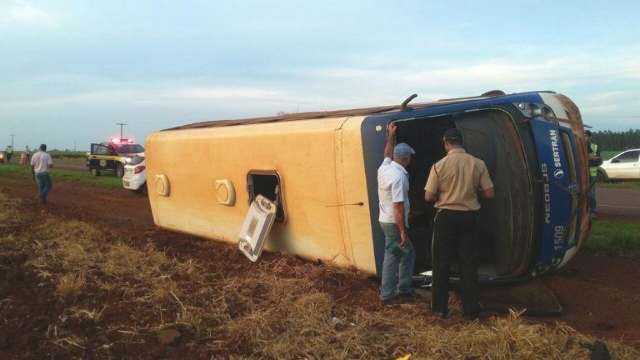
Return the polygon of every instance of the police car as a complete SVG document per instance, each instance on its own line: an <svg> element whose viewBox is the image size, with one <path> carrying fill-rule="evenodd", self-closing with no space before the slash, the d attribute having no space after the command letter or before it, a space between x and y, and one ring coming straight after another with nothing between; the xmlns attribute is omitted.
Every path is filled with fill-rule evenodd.
<svg viewBox="0 0 640 360"><path fill-rule="evenodd" d="M138 156L132 158L130 162L124 166L124 175L122 179L123 187L126 189L145 194L147 190L146 183L146 169L144 157Z"/></svg>
<svg viewBox="0 0 640 360"><path fill-rule="evenodd" d="M137 156L144 156L144 147L139 144L135 144L131 139L115 138L108 142L98 143L91 144L91 150L87 155L86 165L91 173L95 176L99 176L103 172L113 172L116 176L121 177L124 175L124 166Z"/></svg>

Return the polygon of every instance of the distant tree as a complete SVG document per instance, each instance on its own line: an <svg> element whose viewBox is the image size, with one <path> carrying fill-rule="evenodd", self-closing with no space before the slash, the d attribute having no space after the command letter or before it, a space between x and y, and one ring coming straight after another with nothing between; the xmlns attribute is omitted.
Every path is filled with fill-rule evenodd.
<svg viewBox="0 0 640 360"><path fill-rule="evenodd" d="M640 147L640 129L630 129L626 131L620 131L614 132L610 130L596 131L592 133L592 140L599 146L601 150L622 150L630 148L636 148Z"/></svg>

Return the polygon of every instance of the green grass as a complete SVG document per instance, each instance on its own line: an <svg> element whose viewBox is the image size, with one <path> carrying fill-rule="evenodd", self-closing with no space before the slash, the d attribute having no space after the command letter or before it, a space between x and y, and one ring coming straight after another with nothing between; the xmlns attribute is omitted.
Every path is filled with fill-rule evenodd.
<svg viewBox="0 0 640 360"><path fill-rule="evenodd" d="M62 158L86 158L86 152L82 151L62 150L56 150L56 149L49 151L50 156L55 159Z"/></svg>
<svg viewBox="0 0 640 360"><path fill-rule="evenodd" d="M79 171L58 169L52 168L50 172L54 182L55 187L55 180L69 181L73 181L98 186L109 188L122 188L122 182L120 178L113 176L102 176L94 177L87 171ZM0 164L0 176L9 176L31 178L31 167L14 164Z"/></svg>
<svg viewBox="0 0 640 360"><path fill-rule="evenodd" d="M640 223L634 223L617 220L594 220L588 240L584 244L583 250L589 253L601 255L626 257L631 258L640 259Z"/></svg>

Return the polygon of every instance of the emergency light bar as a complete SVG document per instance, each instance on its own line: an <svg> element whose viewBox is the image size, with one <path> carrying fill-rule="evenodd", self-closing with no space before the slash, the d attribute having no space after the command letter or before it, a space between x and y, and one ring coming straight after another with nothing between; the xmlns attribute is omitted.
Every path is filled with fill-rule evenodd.
<svg viewBox="0 0 640 360"><path fill-rule="evenodd" d="M112 138L111 141L114 144L133 144L134 142L134 140L133 139L119 138Z"/></svg>

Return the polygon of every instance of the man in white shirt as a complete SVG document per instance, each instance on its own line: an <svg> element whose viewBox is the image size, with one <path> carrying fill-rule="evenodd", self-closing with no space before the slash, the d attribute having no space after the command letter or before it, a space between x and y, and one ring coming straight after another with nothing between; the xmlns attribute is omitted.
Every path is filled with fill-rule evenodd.
<svg viewBox="0 0 640 360"><path fill-rule="evenodd" d="M41 203L46 204L48 194L51 189L52 185L51 179L48 172L49 168L53 167L52 157L46 152L46 144L42 144L39 149L41 151L36 152L31 159L31 165L33 174L38 186Z"/></svg>
<svg viewBox="0 0 640 360"><path fill-rule="evenodd" d="M388 128L388 136L384 152L384 161L378 169L379 223L385 235L385 249L382 272L381 297L383 304L390 305L401 302L402 297L413 297L412 278L415 261L415 252L408 235L408 218L410 206L408 193L409 189L409 177L405 168L409 165L412 155L416 153L407 143L396 144L397 124L391 123Z"/></svg>

